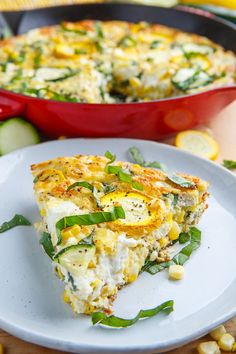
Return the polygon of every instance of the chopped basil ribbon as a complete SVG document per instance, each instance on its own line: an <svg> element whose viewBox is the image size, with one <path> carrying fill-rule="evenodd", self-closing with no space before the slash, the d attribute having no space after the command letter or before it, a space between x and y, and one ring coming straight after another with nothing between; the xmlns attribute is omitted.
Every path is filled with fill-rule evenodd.
<svg viewBox="0 0 236 354"><path fill-rule="evenodd" d="M42 48L38 46L38 47L35 48L34 66L34 68L38 68L40 65L41 60L43 53L43 52Z"/></svg>
<svg viewBox="0 0 236 354"><path fill-rule="evenodd" d="M120 328L124 328L129 327L133 325L141 319L146 319L152 317L161 312L163 312L167 314L170 314L174 309L174 302L173 300L169 300L154 308L145 310L140 310L139 312L134 318L130 319L126 319L118 317L113 315L109 316L107 316L102 312L94 312L92 315L92 321L93 325L98 324L100 324L106 326Z"/></svg>
<svg viewBox="0 0 236 354"><path fill-rule="evenodd" d="M114 221L117 219L124 219L125 217L125 213L122 207L120 206L115 206L112 212L104 212L104 211L78 215L67 216L59 220L56 224L56 229L58 240L58 244L60 244L61 240L61 231L66 228L75 225L91 225L106 222Z"/></svg>
<svg viewBox="0 0 236 354"><path fill-rule="evenodd" d="M236 161L230 160L223 160L223 166L226 168L231 170L232 169L236 169Z"/></svg>
<svg viewBox="0 0 236 354"><path fill-rule="evenodd" d="M118 44L118 45L126 48L131 47L135 47L137 45L137 41L132 37L127 35L128 36L123 37Z"/></svg>
<svg viewBox="0 0 236 354"><path fill-rule="evenodd" d="M52 260L55 253L50 234L46 232L43 232L42 237L41 235L40 243L43 247L48 256L49 256Z"/></svg>
<svg viewBox="0 0 236 354"><path fill-rule="evenodd" d="M156 49L159 45L161 42L162 41L156 40L155 40L151 43L150 48L151 49Z"/></svg>
<svg viewBox="0 0 236 354"><path fill-rule="evenodd" d="M67 191L69 191L74 188L76 187L80 187L80 186L90 190L93 192L94 188L93 185L90 184L90 183L83 181L81 182L76 182L71 185L67 188Z"/></svg>
<svg viewBox="0 0 236 354"><path fill-rule="evenodd" d="M128 149L131 156L135 163L136 163L144 167L147 167L156 168L163 171L166 171L166 169L165 165L156 161L152 162L146 162L143 157L141 153L137 147L132 147Z"/></svg>
<svg viewBox="0 0 236 354"><path fill-rule="evenodd" d="M82 29L72 28L67 28L64 23L61 23L60 25L63 30L67 32L72 32L82 35L86 35L87 33L87 31Z"/></svg>
<svg viewBox="0 0 236 354"><path fill-rule="evenodd" d="M34 184L39 181L39 180L38 176L36 176L33 181Z"/></svg>
<svg viewBox="0 0 236 354"><path fill-rule="evenodd" d="M1 225L0 226L0 233L2 233L17 226L23 225L27 226L31 225L31 222L27 220L24 216L17 214L9 221L5 222Z"/></svg>
<svg viewBox="0 0 236 354"><path fill-rule="evenodd" d="M101 26L100 22L98 20L95 24L96 31L97 37L102 39L104 38L104 34L102 29Z"/></svg>
<svg viewBox="0 0 236 354"><path fill-rule="evenodd" d="M85 181L80 181L82 182L76 182L71 185L67 188L67 191L69 191L74 188L80 186L90 190L91 192L92 190L92 192L97 204L97 206L101 208L101 203L97 193L97 189L91 184Z"/></svg>
<svg viewBox="0 0 236 354"><path fill-rule="evenodd" d="M176 264L179 265L183 265L190 257L193 251L194 251L199 248L199 247L201 243L201 231L199 230L195 227L191 227L188 233L189 233L190 237L190 243L186 246L178 253L173 257L173 259L167 262L157 263L154 261L147 260L144 265L141 272L145 271L153 275L161 271L166 268L168 268L172 265Z"/></svg>
<svg viewBox="0 0 236 354"><path fill-rule="evenodd" d="M186 243L186 242L190 241L191 236L189 232L185 233L187 232L182 232L181 234L180 232L179 239L179 243L182 244Z"/></svg>
<svg viewBox="0 0 236 354"><path fill-rule="evenodd" d="M168 179L174 183L184 188L186 188L195 187L195 183L186 179L185 178L180 176L180 175L173 174L166 177L168 178Z"/></svg>
<svg viewBox="0 0 236 354"><path fill-rule="evenodd" d="M108 151L106 151L104 156L108 159L110 160L107 164L107 165L113 163L116 159L116 155L111 153L111 152L107 150Z"/></svg>
<svg viewBox="0 0 236 354"><path fill-rule="evenodd" d="M123 182L130 183L134 189L141 190L142 192L143 188L143 187L140 183L133 181L132 176L124 171L120 166L114 166L108 165L106 170L108 174L113 174L117 175L117 176L121 182Z"/></svg>

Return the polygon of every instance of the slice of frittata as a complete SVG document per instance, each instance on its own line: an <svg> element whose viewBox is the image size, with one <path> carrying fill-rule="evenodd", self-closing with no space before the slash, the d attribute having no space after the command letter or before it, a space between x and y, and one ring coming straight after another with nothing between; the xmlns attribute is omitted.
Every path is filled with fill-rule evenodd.
<svg viewBox="0 0 236 354"><path fill-rule="evenodd" d="M142 167L136 164L114 161L109 157L79 155L74 157L63 157L37 164L31 166L34 179L34 188L37 201L43 221L37 227L42 234L41 242L46 252L52 259L56 274L65 282L65 301L70 303L75 312L88 314L101 309L109 314L112 310L112 304L119 289L125 285L136 280L146 259L150 258L159 262L169 259L166 247L179 237L180 233L187 230L198 222L201 215L207 206L206 201L208 184L197 177L180 174L170 176L156 169Z"/></svg>

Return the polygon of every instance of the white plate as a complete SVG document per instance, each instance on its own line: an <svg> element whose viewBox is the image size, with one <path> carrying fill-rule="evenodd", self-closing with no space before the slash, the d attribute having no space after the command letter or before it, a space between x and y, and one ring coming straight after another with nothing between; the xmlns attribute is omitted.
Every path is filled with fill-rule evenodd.
<svg viewBox="0 0 236 354"><path fill-rule="evenodd" d="M172 170L197 175L211 182L209 207L202 219L199 226L203 233L202 245L185 265L185 278L177 283L168 280L166 271L153 276L146 273L141 275L137 281L120 291L114 307L116 315L128 317L133 316L141 309L151 308L169 299L175 300L175 310L170 316L160 315L140 322L131 328L118 330L92 326L90 317L83 316L74 317L69 306L62 302L62 285L52 272L50 262L38 244L38 236L32 227L18 227L0 235L0 326L12 334L25 340L49 347L77 353L158 353L172 349L203 335L212 328L236 314L236 218L236 179L233 174L215 164L168 146L146 141L122 139L73 139L75 140L55 141L23 149L0 158L0 186L1 206L0 223L11 218L16 213L23 214L33 222L40 218L34 199L32 188L32 180L29 168L30 164L60 156L79 154L103 154L107 149L116 153L118 159L128 160L127 149L135 144L141 150L146 160L151 161L155 160L163 162Z"/></svg>

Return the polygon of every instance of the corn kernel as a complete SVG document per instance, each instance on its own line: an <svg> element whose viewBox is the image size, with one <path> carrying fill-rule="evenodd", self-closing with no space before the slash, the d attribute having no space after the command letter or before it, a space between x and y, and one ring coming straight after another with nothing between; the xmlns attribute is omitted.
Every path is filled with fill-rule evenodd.
<svg viewBox="0 0 236 354"><path fill-rule="evenodd" d="M184 276L184 267L180 265L171 265L169 268L169 278L175 280L181 280Z"/></svg>
<svg viewBox="0 0 236 354"><path fill-rule="evenodd" d="M161 238L158 240L158 241L160 245L161 249L162 248L166 247L169 243L169 238L165 237Z"/></svg>
<svg viewBox="0 0 236 354"><path fill-rule="evenodd" d="M65 303L70 303L70 299L65 290L63 294L63 299Z"/></svg>
<svg viewBox="0 0 236 354"><path fill-rule="evenodd" d="M150 261L153 261L157 259L158 253L157 251L153 251L150 256Z"/></svg>
<svg viewBox="0 0 236 354"><path fill-rule="evenodd" d="M54 51L54 55L59 58L70 58L74 56L74 49L66 45L62 44L58 44L58 46L57 44Z"/></svg>
<svg viewBox="0 0 236 354"><path fill-rule="evenodd" d="M199 344L197 348L199 354L220 354L221 352L218 345L215 341L210 341L208 342L204 342Z"/></svg>
<svg viewBox="0 0 236 354"><path fill-rule="evenodd" d="M138 87L142 86L141 85L141 83L139 79L135 77L132 77L129 81L130 85L135 88Z"/></svg>
<svg viewBox="0 0 236 354"><path fill-rule="evenodd" d="M214 330L209 333L212 338L217 341L219 341L222 336L222 335L226 333L226 330L224 326L222 325L219 326L214 329Z"/></svg>
<svg viewBox="0 0 236 354"><path fill-rule="evenodd" d="M184 219L185 213L185 212L183 209L177 219L178 224L179 223L182 223Z"/></svg>
<svg viewBox="0 0 236 354"><path fill-rule="evenodd" d="M177 222L173 221L172 227L171 228L168 234L168 235L171 240L175 240L178 239L180 232L181 231L179 225L178 226Z"/></svg>
<svg viewBox="0 0 236 354"><path fill-rule="evenodd" d="M223 350L227 351L231 351L234 343L235 341L234 337L230 334L228 333L226 333L222 335L218 343L220 348Z"/></svg>
<svg viewBox="0 0 236 354"><path fill-rule="evenodd" d="M0 354L4 354L4 348L2 344L0 344Z"/></svg>
<svg viewBox="0 0 236 354"><path fill-rule="evenodd" d="M43 207L40 211L41 218L42 216L43 218L46 214L46 212L44 208Z"/></svg>

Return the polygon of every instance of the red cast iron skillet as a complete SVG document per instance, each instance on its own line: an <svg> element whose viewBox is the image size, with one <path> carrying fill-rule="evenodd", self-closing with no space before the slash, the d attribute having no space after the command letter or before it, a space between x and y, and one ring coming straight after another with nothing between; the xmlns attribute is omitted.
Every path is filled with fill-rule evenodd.
<svg viewBox="0 0 236 354"><path fill-rule="evenodd" d="M49 137L57 137L63 135L70 137L82 136L99 137L128 137L148 139L159 139L179 131L191 128L208 121L213 117L224 107L236 99L236 85L229 87L219 88L196 94L141 103L97 104L75 103L61 102L31 97L0 89L0 119L4 119L12 116L21 115L30 121ZM14 24L17 28L16 33L21 34L33 28L60 23L63 19L74 21L84 19L111 20L124 20L133 22L144 21L161 24L208 37L225 48L236 53L236 27L207 13L181 8L169 9L150 6L123 4L104 4L90 4L63 6L29 11L23 14ZM12 14L6 14L10 18Z"/></svg>

